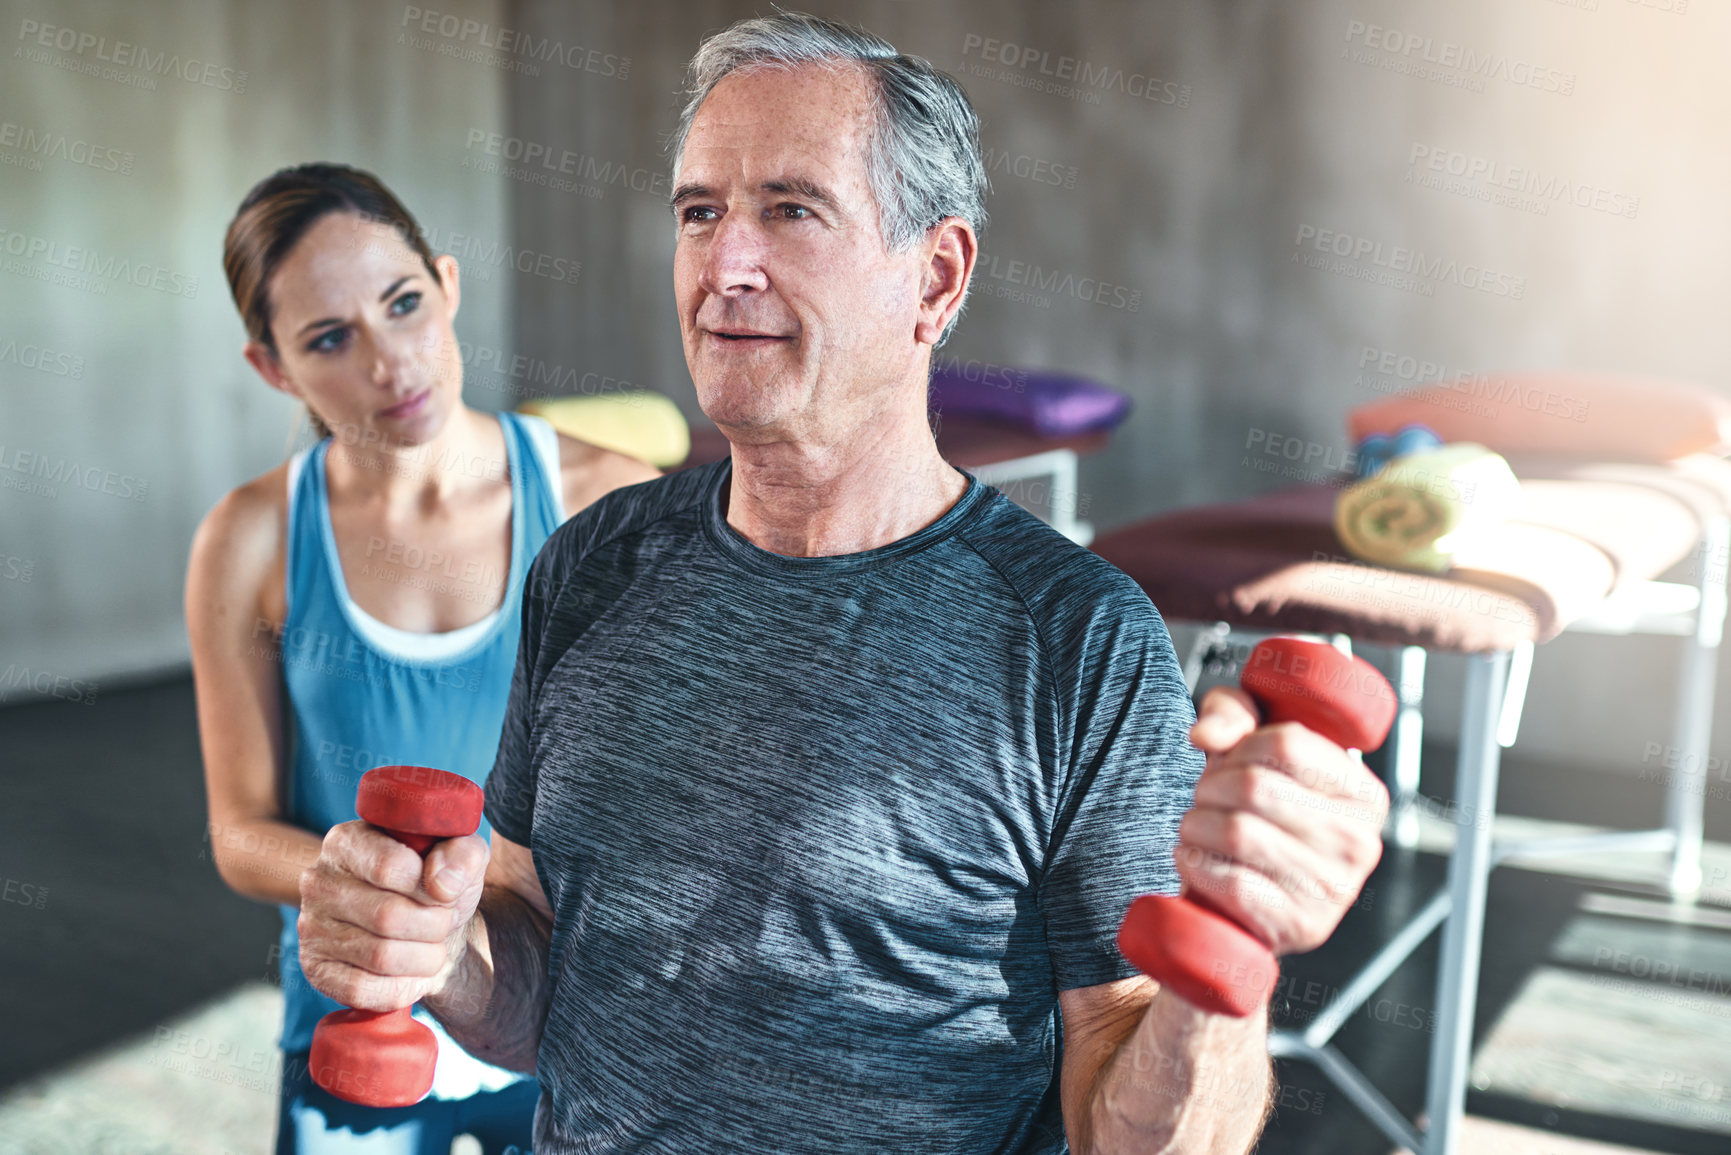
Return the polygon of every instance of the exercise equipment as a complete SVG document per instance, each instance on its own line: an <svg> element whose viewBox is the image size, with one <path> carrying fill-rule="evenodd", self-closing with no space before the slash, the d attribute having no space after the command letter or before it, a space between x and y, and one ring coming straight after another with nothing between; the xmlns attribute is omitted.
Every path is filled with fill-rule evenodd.
<svg viewBox="0 0 1731 1155"><path fill-rule="evenodd" d="M1264 1006L1278 974L1278 963L1265 943L1208 905L1205 894L1194 893L1176 897L1147 894L1133 901L1117 937L1120 952L1142 971L1202 1010L1241 1018ZM1396 714L1396 698L1387 680L1370 664L1323 643L1288 637L1266 638L1252 650L1240 683L1261 709L1264 724L1294 721L1345 748L1373 751L1385 740Z"/></svg>
<svg viewBox="0 0 1731 1155"><path fill-rule="evenodd" d="M438 1048L435 1035L425 1025L412 1019L409 1006L384 1013L344 1008L324 1016L315 1028L308 1061L314 1083L338 1098L364 1106L393 1107L413 1105L432 1088ZM425 857L435 842L474 833L480 825L484 796L479 785L459 775L422 766L392 765L368 770L359 783L356 806L359 817Z"/></svg>

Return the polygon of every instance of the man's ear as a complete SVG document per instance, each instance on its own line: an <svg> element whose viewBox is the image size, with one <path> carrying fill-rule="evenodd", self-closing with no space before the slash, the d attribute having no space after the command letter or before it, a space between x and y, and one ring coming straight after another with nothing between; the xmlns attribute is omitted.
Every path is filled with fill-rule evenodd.
<svg viewBox="0 0 1731 1155"><path fill-rule="evenodd" d="M458 311L460 300L460 288L459 267L455 258L448 254L442 254L434 258L434 268L438 275L439 283L448 303L450 319L454 319Z"/></svg>
<svg viewBox="0 0 1731 1155"><path fill-rule="evenodd" d="M921 343L935 346L949 323L961 308L977 257L977 237L971 225L960 217L947 217L929 230L925 244L927 259L922 283L919 316L914 336Z"/></svg>
<svg viewBox="0 0 1731 1155"><path fill-rule="evenodd" d="M243 348L243 356L265 382L275 389L298 399L304 400L298 388L286 376L275 351L261 341L249 340Z"/></svg>

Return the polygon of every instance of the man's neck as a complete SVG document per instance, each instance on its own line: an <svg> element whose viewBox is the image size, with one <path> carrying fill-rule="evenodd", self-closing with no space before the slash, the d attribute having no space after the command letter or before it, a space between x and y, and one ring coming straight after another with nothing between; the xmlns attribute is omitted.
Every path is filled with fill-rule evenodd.
<svg viewBox="0 0 1731 1155"><path fill-rule="evenodd" d="M787 556L814 557L866 552L909 536L941 518L967 490L967 479L941 458L929 427L922 418L817 442L732 443L732 477L726 500L726 521L758 548Z"/></svg>

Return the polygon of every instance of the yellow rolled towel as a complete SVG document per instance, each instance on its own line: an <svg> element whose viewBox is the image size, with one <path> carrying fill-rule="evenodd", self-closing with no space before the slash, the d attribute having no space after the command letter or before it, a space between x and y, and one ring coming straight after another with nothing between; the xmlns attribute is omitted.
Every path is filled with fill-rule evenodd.
<svg viewBox="0 0 1731 1155"><path fill-rule="evenodd" d="M1520 485L1504 458L1477 443L1460 442L1394 459L1373 475L1343 490L1335 501L1334 522L1337 534L1347 553L1366 561L1394 567L1440 572L1448 570L1457 551L1470 544L1476 534L1504 523L1520 506Z"/></svg>
<svg viewBox="0 0 1731 1155"><path fill-rule="evenodd" d="M662 469L683 463L690 451L689 425L671 398L646 390L536 399L519 405L517 411L542 417L565 435L634 457Z"/></svg>

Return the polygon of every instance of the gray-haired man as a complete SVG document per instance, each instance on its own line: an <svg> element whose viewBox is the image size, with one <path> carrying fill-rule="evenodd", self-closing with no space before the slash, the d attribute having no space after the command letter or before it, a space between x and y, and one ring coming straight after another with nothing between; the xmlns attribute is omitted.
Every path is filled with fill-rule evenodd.
<svg viewBox="0 0 1731 1155"><path fill-rule="evenodd" d="M941 459L925 417L929 357L960 312L977 253L984 183L974 114L956 83L872 36L786 13L733 26L702 45L674 154L675 296L699 404L733 443L731 460L614 492L555 532L535 563L507 720L487 793L494 840L449 840L425 860L358 822L334 828L303 882L302 968L317 988L351 1005L384 1010L419 998L477 1056L536 1072L544 1089L534 1131L537 1155L630 1152L994 1152L1245 1152L1265 1117L1270 1075L1259 1022L1206 1016L1139 975L1113 949L1118 922L1136 894L1195 887L1285 952L1325 940L1380 854L1381 787L1337 747L1293 726L1261 728L1236 690L1211 693L1197 724L1160 616L1128 578Z"/></svg>

